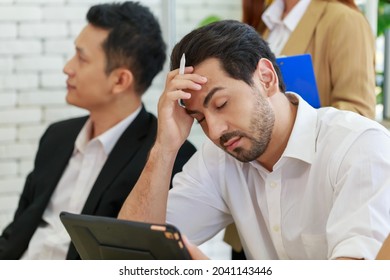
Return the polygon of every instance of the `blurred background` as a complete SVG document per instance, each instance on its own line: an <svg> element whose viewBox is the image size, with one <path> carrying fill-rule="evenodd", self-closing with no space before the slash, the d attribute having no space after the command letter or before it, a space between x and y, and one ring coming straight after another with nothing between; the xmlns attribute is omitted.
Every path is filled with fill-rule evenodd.
<svg viewBox="0 0 390 280"><path fill-rule="evenodd" d="M49 123L74 116L85 115L85 111L69 106L65 102L66 89L65 84L66 78L62 71L64 64L74 52L74 40L85 23L85 15L90 5L112 1L82 0L0 0L0 232L12 218L27 173L32 169L39 138ZM208 22L221 19L234 19L241 20L241 0L140 0L139 2L149 7L159 19L162 26L165 39L168 45L168 56L175 43L191 30ZM365 15L377 37L377 120L387 125L390 118L389 88L390 76L389 62L390 50L390 2L386 0L355 0ZM164 71L158 75L149 91L144 95L144 103L149 111L156 113L157 102L163 88L168 66L167 61ZM201 247L213 259L227 259L230 255L230 248L222 242L222 232ZM204 138L199 126L194 126L189 139L199 148Z"/></svg>

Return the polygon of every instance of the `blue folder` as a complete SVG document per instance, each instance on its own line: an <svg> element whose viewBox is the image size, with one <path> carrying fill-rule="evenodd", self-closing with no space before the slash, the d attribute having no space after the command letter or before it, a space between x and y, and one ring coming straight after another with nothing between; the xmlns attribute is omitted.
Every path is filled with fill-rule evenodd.
<svg viewBox="0 0 390 280"><path fill-rule="evenodd" d="M320 108L320 100L313 67L311 56L310 54L303 54L301 55L288 56L282 57L278 57L276 61L280 68L282 75L284 81L286 86L286 91L290 91L294 92L298 94L312 106L315 108Z"/></svg>

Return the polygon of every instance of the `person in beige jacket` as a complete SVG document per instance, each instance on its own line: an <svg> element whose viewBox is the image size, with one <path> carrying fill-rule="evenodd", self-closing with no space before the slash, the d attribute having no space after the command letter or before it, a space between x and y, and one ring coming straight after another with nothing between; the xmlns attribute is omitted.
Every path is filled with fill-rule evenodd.
<svg viewBox="0 0 390 280"><path fill-rule="evenodd" d="M331 106L339 109L352 111L372 119L375 118L376 99L375 92L375 38L366 19L353 0L242 0L243 22L255 27L262 37L269 42L271 50L278 56L287 56L307 53L311 54L322 107ZM227 228L224 239L233 249L233 259L243 257L242 253L236 254L242 250L235 227L232 225Z"/></svg>
<svg viewBox="0 0 390 280"><path fill-rule="evenodd" d="M375 118L375 107L376 103L375 92L375 38L365 17L359 10L353 0L275 0L263 13L258 9L258 22L251 22L245 14L247 9L243 8L243 21L257 28L258 32L270 43L271 50L278 56L285 56L309 53L312 57L322 107L330 106L345 110L353 111L370 118ZM272 19L272 15L268 15L272 6L281 5L284 9L280 16L281 22L276 22ZM284 25L283 28L287 29L284 40L279 38L283 35L276 29L278 24ZM282 41L280 46L276 46L280 51L273 49L275 38ZM271 1L252 0L251 2L265 3ZM252 7L251 11L257 10Z"/></svg>

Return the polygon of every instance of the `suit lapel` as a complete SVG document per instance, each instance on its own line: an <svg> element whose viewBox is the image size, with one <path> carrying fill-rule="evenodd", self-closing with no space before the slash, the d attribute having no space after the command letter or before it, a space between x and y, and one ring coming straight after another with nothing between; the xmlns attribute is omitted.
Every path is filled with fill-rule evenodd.
<svg viewBox="0 0 390 280"><path fill-rule="evenodd" d="M283 49L280 55L293 55L307 53L308 51L308 47L319 22L325 10L327 3L326 1L313 0L309 5L305 13L290 37Z"/></svg>
<svg viewBox="0 0 390 280"><path fill-rule="evenodd" d="M45 149L42 153L45 154L40 159L38 164L42 164L42 168L38 168L36 169L42 171L36 174L37 179L42 185L47 186L40 188L46 192L45 203L49 200L61 177L65 169L74 150L75 141L81 129L89 117L83 117L72 121L72 122L61 127L61 131L55 131L56 135L50 134L50 144L45 145ZM46 149L47 146L50 149Z"/></svg>
<svg viewBox="0 0 390 280"><path fill-rule="evenodd" d="M134 155L140 148L143 142L143 139L150 129L150 116L143 107L141 111L134 121L130 125L121 136L111 152L98 177L84 206L82 213L87 214L93 214L96 207L108 185L112 182L128 163Z"/></svg>

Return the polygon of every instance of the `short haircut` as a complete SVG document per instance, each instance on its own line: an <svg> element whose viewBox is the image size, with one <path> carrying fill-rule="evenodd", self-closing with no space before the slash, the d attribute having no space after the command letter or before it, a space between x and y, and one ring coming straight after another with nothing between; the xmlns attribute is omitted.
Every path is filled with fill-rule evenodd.
<svg viewBox="0 0 390 280"><path fill-rule="evenodd" d="M270 49L267 42L263 40L254 28L241 22L234 20L221 20L196 29L185 36L180 42L176 44L172 52L171 59L171 70L178 68L182 54L185 53L186 61L186 65L195 66L209 58L215 58L219 60L224 71L232 78L243 81L253 87L253 80L252 78L258 63L261 58L265 58L271 61L279 79L279 87L280 91L285 92L285 87L280 70L276 62L275 56Z"/></svg>
<svg viewBox="0 0 390 280"><path fill-rule="evenodd" d="M141 95L149 88L154 78L163 68L166 57L166 45L162 37L162 33L158 21L148 8L141 5L137 2L129 2L100 4L92 6L87 13L87 21L92 25L109 31L107 38L103 43L102 46L106 56L106 73L108 74L120 67L124 67L130 70L134 76L135 86L135 90Z"/></svg>

